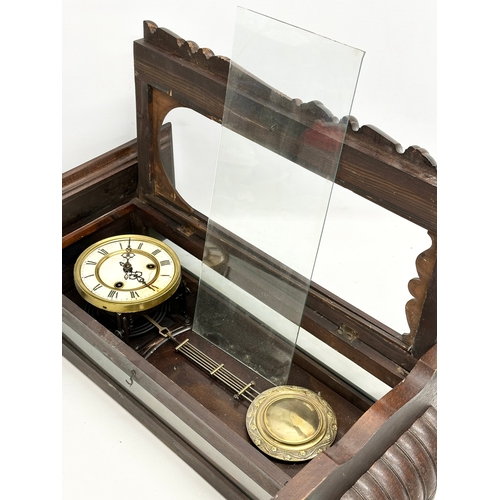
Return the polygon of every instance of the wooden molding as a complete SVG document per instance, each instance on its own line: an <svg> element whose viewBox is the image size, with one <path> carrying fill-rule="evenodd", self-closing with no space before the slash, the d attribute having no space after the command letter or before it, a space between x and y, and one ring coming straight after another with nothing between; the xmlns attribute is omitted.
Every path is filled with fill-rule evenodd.
<svg viewBox="0 0 500 500"><path fill-rule="evenodd" d="M408 285L408 289L414 298L409 300L406 305L406 313L410 331L408 335L404 336L404 340L411 346L419 329L421 320L427 300L431 300L430 293L432 291L433 277L435 274L437 258L437 234L428 232L431 239L431 246L417 257L416 262L416 266L418 277L411 280Z"/></svg>
<svg viewBox="0 0 500 500"><path fill-rule="evenodd" d="M434 406L430 408L385 452L383 456L372 465L341 498L341 500L376 500L383 498L390 500L409 500L432 499L435 495L437 484L437 450L435 443L437 436L437 414Z"/></svg>

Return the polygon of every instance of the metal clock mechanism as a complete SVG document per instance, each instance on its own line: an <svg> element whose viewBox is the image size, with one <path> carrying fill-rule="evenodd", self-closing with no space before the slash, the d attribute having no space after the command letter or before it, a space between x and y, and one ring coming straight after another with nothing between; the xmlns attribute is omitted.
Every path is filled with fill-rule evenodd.
<svg viewBox="0 0 500 500"><path fill-rule="evenodd" d="M170 341L174 343L175 349L203 370L233 391L235 399L247 400L250 404L246 414L246 427L249 436L257 448L275 459L296 462L309 460L329 447L334 441L337 431L336 415L330 406L321 396L306 388L289 385L274 386L262 392L257 390L253 381L243 381L225 367L192 344L188 338L180 341L176 337L192 329L191 320L186 313L185 304L189 290L182 280L180 261L173 249L161 241L147 236L128 234L104 239L88 247L77 259L74 269L74 277L76 288L88 305L88 312L128 344L132 338L144 340L134 342L136 351L146 359L164 343Z"/></svg>

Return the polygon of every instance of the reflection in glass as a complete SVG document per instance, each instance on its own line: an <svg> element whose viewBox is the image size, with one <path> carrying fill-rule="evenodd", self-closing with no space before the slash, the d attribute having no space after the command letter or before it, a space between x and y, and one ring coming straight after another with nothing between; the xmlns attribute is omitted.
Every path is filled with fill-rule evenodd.
<svg viewBox="0 0 500 500"><path fill-rule="evenodd" d="M220 146L194 323L196 331L276 385L286 383L333 185L361 63L364 52L244 9L239 9L226 97Z"/></svg>

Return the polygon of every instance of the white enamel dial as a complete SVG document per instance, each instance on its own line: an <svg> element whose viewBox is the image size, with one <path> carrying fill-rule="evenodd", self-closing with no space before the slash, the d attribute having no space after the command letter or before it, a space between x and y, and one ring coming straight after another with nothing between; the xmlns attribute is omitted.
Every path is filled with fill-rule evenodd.
<svg viewBox="0 0 500 500"><path fill-rule="evenodd" d="M181 274L180 262L174 251L162 242L150 237L139 235L121 235L102 240L92 245L82 253L75 264L74 275L76 288L85 300L99 308L115 312L136 312L149 309L159 304L171 296L176 290L180 282Z"/></svg>

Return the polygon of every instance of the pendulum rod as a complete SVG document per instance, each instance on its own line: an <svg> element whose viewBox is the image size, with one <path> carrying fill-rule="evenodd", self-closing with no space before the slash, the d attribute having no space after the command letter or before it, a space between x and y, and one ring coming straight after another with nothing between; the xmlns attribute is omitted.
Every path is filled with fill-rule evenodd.
<svg viewBox="0 0 500 500"><path fill-rule="evenodd" d="M219 380L231 389L236 391L233 397L236 399L242 397L251 403L260 393L254 388L255 382L246 383L237 377L224 367L224 364L220 364L215 361L189 342L189 338L180 343L171 333L169 329L160 325L147 315L144 315L145 318L158 328L161 334L173 340L176 345L175 350L180 352L193 362L210 374L213 377Z"/></svg>
<svg viewBox="0 0 500 500"><path fill-rule="evenodd" d="M165 331L169 331L170 335L174 337L191 329L191 326L180 326L171 330L167 329L169 328L159 326L159 332L162 337L161 338L146 342L147 343L135 349L140 355L147 359L160 347L171 338Z"/></svg>
<svg viewBox="0 0 500 500"><path fill-rule="evenodd" d="M218 379L230 388L236 391L234 396L237 400L241 396L251 402L259 393L253 388L254 382L246 383L237 377L225 368L223 364L219 364L205 354L197 348L189 343L189 338L176 347L176 350L181 352L187 357L204 369L212 376Z"/></svg>

